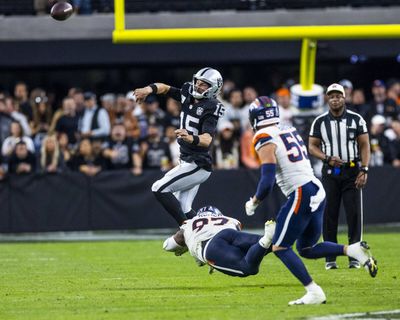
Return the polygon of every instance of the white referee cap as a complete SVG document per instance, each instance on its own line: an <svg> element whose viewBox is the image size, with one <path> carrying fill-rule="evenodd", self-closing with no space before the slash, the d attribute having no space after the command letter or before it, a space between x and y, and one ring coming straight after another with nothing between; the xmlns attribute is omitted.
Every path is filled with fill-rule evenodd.
<svg viewBox="0 0 400 320"><path fill-rule="evenodd" d="M330 92L338 92L342 93L343 97L345 97L345 92L343 86L339 84L335 83L331 84L327 89L326 92L327 96Z"/></svg>

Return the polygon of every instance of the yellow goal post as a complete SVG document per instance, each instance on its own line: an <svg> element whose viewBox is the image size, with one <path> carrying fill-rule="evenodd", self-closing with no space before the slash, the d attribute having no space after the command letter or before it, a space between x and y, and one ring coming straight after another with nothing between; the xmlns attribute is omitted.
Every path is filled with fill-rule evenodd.
<svg viewBox="0 0 400 320"><path fill-rule="evenodd" d="M126 29L125 22L125 0L114 0L115 12L115 28L112 35L114 44L139 43L197 42L253 41L302 40L302 45L300 63L300 83L303 90L310 90L314 82L317 44L317 40L336 40L369 39L400 38L400 24L351 25L327 25L309 26L241 27L197 28L141 29Z"/></svg>

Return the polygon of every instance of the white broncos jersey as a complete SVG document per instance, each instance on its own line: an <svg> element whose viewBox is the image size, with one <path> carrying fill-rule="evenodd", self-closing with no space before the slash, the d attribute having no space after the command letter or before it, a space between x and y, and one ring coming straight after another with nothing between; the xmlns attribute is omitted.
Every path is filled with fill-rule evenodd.
<svg viewBox="0 0 400 320"><path fill-rule="evenodd" d="M216 234L225 229L231 229L240 230L242 224L237 220L233 218L221 215L214 214L210 212L200 213L200 214L193 218L185 221L181 228L184 232L184 236L185 242L188 248L191 255L204 263L208 263L204 259L202 253L202 247L201 243L214 237Z"/></svg>
<svg viewBox="0 0 400 320"><path fill-rule="evenodd" d="M299 187L311 181L318 180L314 175L308 155L307 149L302 139L294 127L283 127L277 125L273 125L261 129L257 131L253 139L255 150L257 151L264 145L271 143L276 145L275 155L277 160L276 175L276 180L278 185L286 196L288 196Z"/></svg>

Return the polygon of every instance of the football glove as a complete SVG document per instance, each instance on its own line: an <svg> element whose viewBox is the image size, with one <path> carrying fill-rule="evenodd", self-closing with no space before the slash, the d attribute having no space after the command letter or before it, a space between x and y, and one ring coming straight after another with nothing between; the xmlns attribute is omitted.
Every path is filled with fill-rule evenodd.
<svg viewBox="0 0 400 320"><path fill-rule="evenodd" d="M255 211L258 206L259 205L254 203L252 198L250 198L249 201L246 202L245 207L246 213L249 217L250 216L254 215Z"/></svg>

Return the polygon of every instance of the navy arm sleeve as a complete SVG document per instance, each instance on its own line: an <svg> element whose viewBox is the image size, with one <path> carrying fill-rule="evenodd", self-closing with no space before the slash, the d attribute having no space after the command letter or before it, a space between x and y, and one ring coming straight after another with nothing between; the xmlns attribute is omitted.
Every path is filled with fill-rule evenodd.
<svg viewBox="0 0 400 320"><path fill-rule="evenodd" d="M170 97L177 101L181 102L181 90L179 88L173 87L171 86L169 90L166 94L166 96Z"/></svg>
<svg viewBox="0 0 400 320"><path fill-rule="evenodd" d="M276 164L262 164L261 167L261 177L259 181L256 194L256 198L261 201L262 200L270 193L275 183Z"/></svg>

